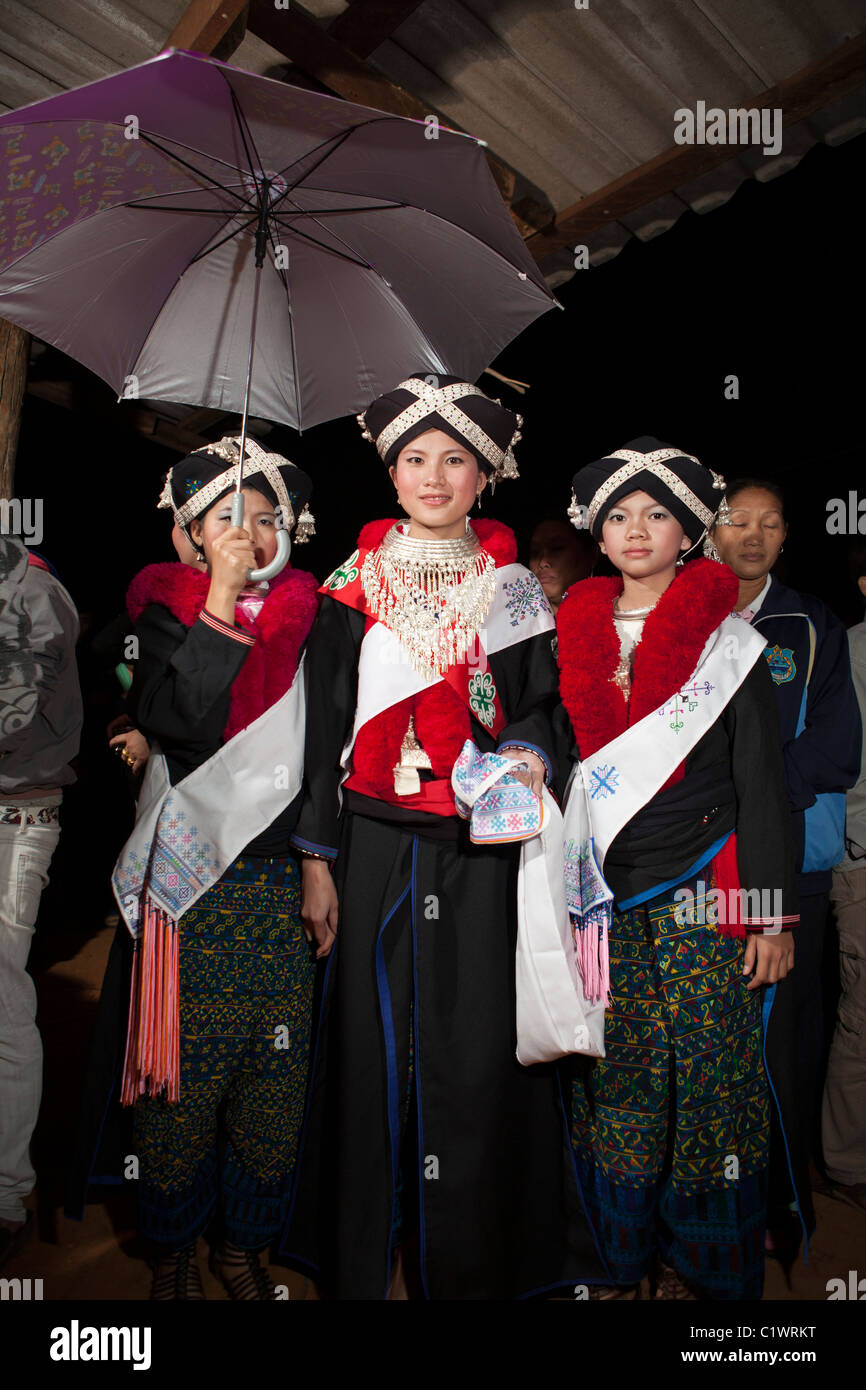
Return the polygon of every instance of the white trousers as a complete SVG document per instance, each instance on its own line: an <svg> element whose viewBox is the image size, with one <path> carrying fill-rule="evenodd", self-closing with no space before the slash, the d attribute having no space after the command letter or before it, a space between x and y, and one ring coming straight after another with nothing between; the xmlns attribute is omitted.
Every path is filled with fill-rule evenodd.
<svg viewBox="0 0 866 1390"><path fill-rule="evenodd" d="M30 1160L30 1141L38 1116L42 1086L42 1043L36 1024L37 997L34 982L26 970L41 893L48 880L47 872L60 834L57 820L28 825L50 806L58 806L60 797L47 797L44 805L38 801L22 803L21 824L0 823L0 1218L15 1222L25 1219L24 1199L32 1190L36 1176ZM11 809L0 802L0 820Z"/></svg>

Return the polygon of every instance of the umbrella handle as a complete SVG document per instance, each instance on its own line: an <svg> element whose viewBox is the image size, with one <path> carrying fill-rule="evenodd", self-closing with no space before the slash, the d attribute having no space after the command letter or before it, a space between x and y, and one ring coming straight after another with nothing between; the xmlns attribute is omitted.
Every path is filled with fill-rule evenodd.
<svg viewBox="0 0 866 1390"><path fill-rule="evenodd" d="M256 583L273 578L284 569L289 560L291 548L291 540L287 530L281 528L277 533L277 550L274 559L267 565L259 569L250 569L247 574L247 582ZM244 500L242 492L232 493L232 525L242 527L244 518Z"/></svg>

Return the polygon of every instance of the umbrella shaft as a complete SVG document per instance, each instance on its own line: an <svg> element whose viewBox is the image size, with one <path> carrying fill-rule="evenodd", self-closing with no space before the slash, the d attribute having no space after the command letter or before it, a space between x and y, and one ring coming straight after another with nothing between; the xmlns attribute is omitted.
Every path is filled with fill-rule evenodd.
<svg viewBox="0 0 866 1390"><path fill-rule="evenodd" d="M255 277L248 358L239 457L237 471L236 492L240 494L243 478L243 466L244 462L251 383L260 286L261 280L261 267L257 264L255 272Z"/></svg>

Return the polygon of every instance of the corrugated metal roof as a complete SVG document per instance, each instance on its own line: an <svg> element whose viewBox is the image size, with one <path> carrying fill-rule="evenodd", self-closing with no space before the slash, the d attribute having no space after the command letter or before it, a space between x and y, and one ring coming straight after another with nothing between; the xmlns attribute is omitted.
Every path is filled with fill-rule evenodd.
<svg viewBox="0 0 866 1390"><path fill-rule="evenodd" d="M672 147L676 110L702 101L725 109L745 105L756 93L828 54L865 28L862 0L673 0L610 0L579 9L571 0L424 0L368 61L437 112L487 141L492 151L544 194L558 212ZM187 0L62 0L0 0L0 109L7 110L142 61L158 52L187 7ZM633 235L646 240L668 228L687 207L703 213L725 202L747 176L765 180L788 170L818 139L834 144L866 130L866 88L851 93L785 131L782 155L772 157L745 146L728 162L587 237L593 264L609 258ZM238 67L274 74L288 70L285 58L249 32L231 59ZM308 0L304 8L325 24L346 9L345 0ZM561 253L544 264L553 284L573 273L570 253Z"/></svg>

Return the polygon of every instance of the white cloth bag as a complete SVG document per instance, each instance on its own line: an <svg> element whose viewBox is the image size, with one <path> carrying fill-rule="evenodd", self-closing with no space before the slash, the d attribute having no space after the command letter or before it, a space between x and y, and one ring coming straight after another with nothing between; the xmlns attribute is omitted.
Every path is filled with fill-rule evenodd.
<svg viewBox="0 0 866 1390"><path fill-rule="evenodd" d="M516 959L517 1061L526 1066L574 1053L604 1058L604 1001L590 1004L585 997L577 963L573 934L566 903L562 813L547 788L543 789L544 819L541 833L522 844L518 881L518 929Z"/></svg>

